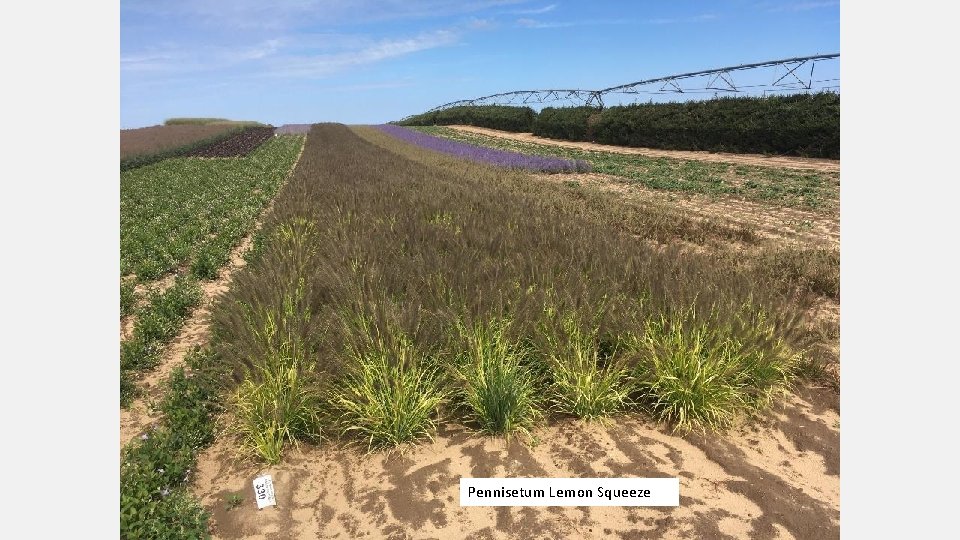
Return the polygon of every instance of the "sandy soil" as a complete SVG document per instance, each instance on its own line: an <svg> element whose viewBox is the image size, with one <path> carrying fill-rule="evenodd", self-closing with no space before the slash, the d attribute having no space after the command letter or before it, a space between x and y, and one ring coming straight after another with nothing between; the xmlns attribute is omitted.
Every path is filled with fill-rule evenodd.
<svg viewBox="0 0 960 540"><path fill-rule="evenodd" d="M205 344L209 339L211 309L219 297L228 290L234 274L246 264L244 256L252 244L254 235L260 228L264 219L274 207L272 200L264 210L250 231L232 251L228 265L221 270L219 278L214 281L201 283L203 296L200 305L186 322L180 332L168 346L164 352L160 365L137 381L138 386L143 390L143 394L125 409L120 408L120 447L122 448L131 440L145 431L148 426L160 418L159 412L154 409L154 405L162 396L163 384L177 366L182 365L187 354L196 346ZM121 322L121 339L126 339L132 331L131 315ZM158 282L160 286L170 287L176 276L168 276ZM302 154L302 147L287 176L287 180L295 168ZM284 188L282 183L277 192Z"/></svg>
<svg viewBox="0 0 960 540"><path fill-rule="evenodd" d="M840 160L748 154L715 153L703 151L688 151L625 147L585 142L578 142L559 140L536 136L530 133L514 133L479 127L458 125L446 126L457 130L540 144L549 144L558 146L588 150L671 158L736 164L811 170L827 172L840 172Z"/></svg>
<svg viewBox="0 0 960 540"><path fill-rule="evenodd" d="M337 446L304 447L290 452L279 466L262 466L234 456L235 444L224 435L200 456L194 490L212 514L212 527L215 538L519 538L839 538L839 409L837 397L831 390L802 390L762 420L722 436L672 435L660 426L636 417L620 418L606 426L565 419L537 432L537 445L480 436L460 425L445 425L433 442L409 447L404 453L365 453L357 448ZM681 505L676 508L574 507L459 507L459 477L509 477L680 477ZM272 474L277 494L278 506L257 511L250 482L263 473ZM227 497L236 492L243 497L239 507L227 509Z"/></svg>

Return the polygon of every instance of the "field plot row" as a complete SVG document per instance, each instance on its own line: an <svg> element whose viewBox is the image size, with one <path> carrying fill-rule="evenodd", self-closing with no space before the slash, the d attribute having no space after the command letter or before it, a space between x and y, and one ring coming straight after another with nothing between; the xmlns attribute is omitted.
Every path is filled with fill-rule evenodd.
<svg viewBox="0 0 960 540"><path fill-rule="evenodd" d="M121 201L121 276L135 274L139 281L156 279L188 263L193 274L202 278L214 277L231 249L245 233L266 203L272 198L302 146L302 136L274 137L246 157L232 160L208 160L193 158L175 158L121 173L120 197Z"/></svg>
<svg viewBox="0 0 960 540"><path fill-rule="evenodd" d="M214 280L229 259L232 250L248 232L262 210L290 171L303 143L303 136L270 136L271 140L245 158L214 160L195 158L175 158L121 173L121 314L127 335L121 344L120 401L122 407L128 407L139 392L136 378L159 365L166 348L201 301L201 287L197 280ZM167 274L169 286L153 281ZM138 284L147 291L138 294Z"/></svg>
<svg viewBox="0 0 960 540"><path fill-rule="evenodd" d="M207 141L217 136L240 131L243 127L230 124L210 124L206 125L165 125L125 130L121 130L120 141L120 155L121 159L139 155L153 154L193 144L202 141Z"/></svg>
<svg viewBox="0 0 960 540"><path fill-rule="evenodd" d="M232 157L245 156L258 147L274 135L275 129L271 127L250 127L222 141L199 148L185 155L192 157Z"/></svg>
<svg viewBox="0 0 960 540"><path fill-rule="evenodd" d="M520 141L474 133L468 133L442 126L410 127L424 133L479 146L543 156L553 156L570 160L579 160L590 164L594 172L616 176L651 189L741 198L747 200L802 209L829 212L839 209L839 174L819 171L809 171L664 158L655 158L632 154L595 151Z"/></svg>
<svg viewBox="0 0 960 540"><path fill-rule="evenodd" d="M262 124L251 122L219 121L210 121L206 119L182 119L189 121L181 123L168 123L164 125L128 130L121 130L121 149L120 170L126 171L161 161L169 158L188 155L193 152L237 138L243 139L249 137L248 130L260 128Z"/></svg>
<svg viewBox="0 0 960 540"><path fill-rule="evenodd" d="M503 167L546 172L589 172L590 164L582 160L571 160L548 156L534 155L496 149L485 146L455 141L448 137L439 137L416 130L394 125L382 125L377 128L400 139L422 147L482 163L486 163Z"/></svg>

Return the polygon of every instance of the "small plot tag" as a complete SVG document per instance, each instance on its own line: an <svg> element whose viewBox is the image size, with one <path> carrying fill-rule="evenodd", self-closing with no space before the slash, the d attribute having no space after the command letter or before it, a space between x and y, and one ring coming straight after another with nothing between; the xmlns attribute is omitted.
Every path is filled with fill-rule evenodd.
<svg viewBox="0 0 960 540"><path fill-rule="evenodd" d="M262 509L269 506L275 506L276 504L275 493L271 475L263 475L253 480L253 486L258 509Z"/></svg>

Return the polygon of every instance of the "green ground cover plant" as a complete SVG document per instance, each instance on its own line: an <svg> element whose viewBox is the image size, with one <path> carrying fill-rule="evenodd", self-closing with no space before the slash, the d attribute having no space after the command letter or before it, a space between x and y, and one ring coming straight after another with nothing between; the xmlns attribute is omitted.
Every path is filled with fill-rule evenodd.
<svg viewBox="0 0 960 540"><path fill-rule="evenodd" d="M135 289L135 285L132 281L128 280L126 281L122 281L120 285L120 312L121 318L129 315L133 312L137 302L137 295Z"/></svg>
<svg viewBox="0 0 960 540"><path fill-rule="evenodd" d="M120 193L121 201L121 275L135 274L139 281L153 280L176 270L182 265L189 265L193 274L202 279L216 278L218 269L225 263L230 251L250 228L265 205L273 196L290 169L303 143L303 136L284 136L273 138L248 156L236 159L175 158L121 173Z"/></svg>
<svg viewBox="0 0 960 540"><path fill-rule="evenodd" d="M693 193L712 196L731 196L747 200L809 210L831 211L839 208L839 175L831 173L705 162L566 148L553 145L532 143L458 131L451 128L426 126L413 128L430 134L478 145L532 154L549 155L572 159L578 159L590 162L595 172L612 175L651 189Z"/></svg>
<svg viewBox="0 0 960 540"><path fill-rule="evenodd" d="M208 522L209 517L198 500L190 492L188 486L198 453L213 440L214 432L214 417L220 409L218 382L220 376L210 369L213 364L209 351L197 350L187 356L187 369L176 368L167 383L167 392L160 406L162 417L160 423L124 448L121 457L120 480L120 537L126 539L172 539L209 537Z"/></svg>
<svg viewBox="0 0 960 540"><path fill-rule="evenodd" d="M532 431L543 417L543 400L540 394L541 386L536 370L530 366L533 350L509 334L510 321L505 319L486 322L480 322L470 326L461 324L459 328L462 341L462 352L453 364L454 383L460 401L467 409L467 416L482 432L509 437L515 434L531 437Z"/></svg>
<svg viewBox="0 0 960 540"><path fill-rule="evenodd" d="M152 293L149 297L147 304L137 312L137 320L131 337L120 344L121 396L121 406L126 406L135 394L135 385L133 381L137 374L153 368L159 363L164 348L177 334L185 321L199 304L202 297L202 292L198 284L191 277L178 278L175 283L162 293Z"/></svg>

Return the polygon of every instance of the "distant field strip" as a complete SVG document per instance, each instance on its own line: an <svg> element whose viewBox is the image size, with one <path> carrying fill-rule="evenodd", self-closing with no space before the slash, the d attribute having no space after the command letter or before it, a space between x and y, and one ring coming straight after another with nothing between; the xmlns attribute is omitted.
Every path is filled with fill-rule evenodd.
<svg viewBox="0 0 960 540"><path fill-rule="evenodd" d="M547 144L540 144L474 133L467 133L450 128L437 126L411 127L420 132L481 146L543 156L554 156L566 159L586 161L592 165L594 172L616 176L652 189L703 194L714 196L730 196L752 201L802 209L830 211L839 208L839 174L835 173L719 163L579 149Z"/></svg>
<svg viewBox="0 0 960 540"><path fill-rule="evenodd" d="M267 202L271 199L293 163L303 143L303 136L274 137L246 157L230 160L209 160L193 158L173 158L148 166L121 173L121 275L136 274L139 281L155 279L189 263L197 277L209 277L212 271L221 266L230 250L243 236Z"/></svg>
<svg viewBox="0 0 960 540"><path fill-rule="evenodd" d="M120 131L120 155L121 159L127 158L138 155L150 154L165 151L184 146L241 130L244 126L233 124L190 125L155 126Z"/></svg>
<svg viewBox="0 0 960 540"><path fill-rule="evenodd" d="M452 155L473 161L509 168L548 172L588 172L591 166L585 161L525 154L520 152L502 150L483 145L455 141L448 137L435 136L421 131L393 125L382 125L377 128L397 138L424 148Z"/></svg>
<svg viewBox="0 0 960 540"><path fill-rule="evenodd" d="M198 148L184 155L191 157L232 157L245 156L249 154L266 141L273 137L275 131L273 127L250 127L244 130L216 143Z"/></svg>

